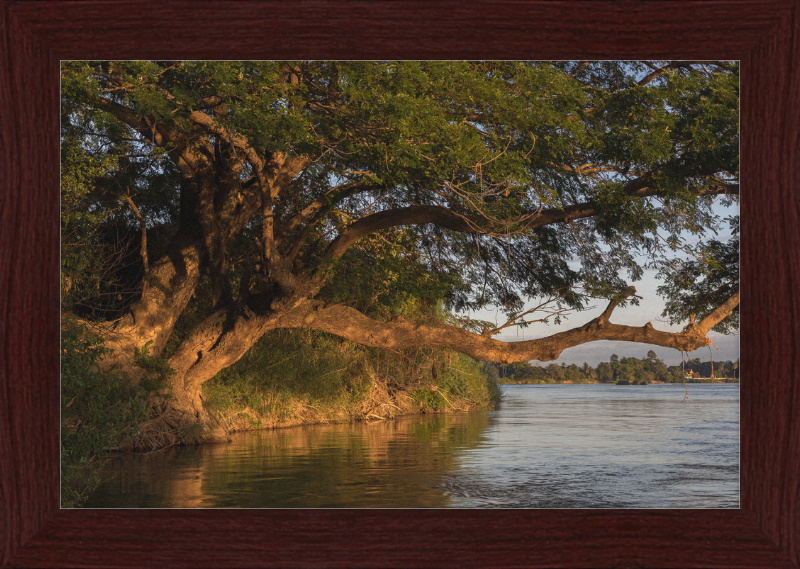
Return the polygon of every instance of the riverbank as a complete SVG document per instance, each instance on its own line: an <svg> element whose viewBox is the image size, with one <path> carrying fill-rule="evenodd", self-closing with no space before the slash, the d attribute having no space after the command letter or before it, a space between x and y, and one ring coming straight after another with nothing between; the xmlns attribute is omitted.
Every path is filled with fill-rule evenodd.
<svg viewBox="0 0 800 569"><path fill-rule="evenodd" d="M557 381L552 381L536 380L528 381L524 380L520 381L498 381L502 385L524 385L547 384L555 385L558 384L590 384L594 385L603 384L630 385L671 384L713 384L740 383L739 378L694 378L690 379L673 381L665 381L653 380L649 381L641 380L635 380L631 381L627 380L610 381L606 382L586 380L576 381L571 380Z"/></svg>
<svg viewBox="0 0 800 569"><path fill-rule="evenodd" d="M468 411L494 408L499 401L500 393L494 379L480 363L456 352L422 347L393 351L366 348L326 334L300 330L279 330L268 335L235 365L223 371L203 387L203 396L207 407L228 433L304 425L392 419L404 415Z"/></svg>
<svg viewBox="0 0 800 569"><path fill-rule="evenodd" d="M633 508L735 508L739 506L739 391L735 385L700 385L689 388L690 408L685 405L683 387L624 388L608 385L578 385L504 386L510 403L487 413L450 413L409 416L393 420L310 426L235 434L230 445L175 448L146 457L124 454L113 457L103 474L107 481L86 504L94 508ZM708 445L708 432L714 432L714 445Z"/></svg>
<svg viewBox="0 0 800 569"><path fill-rule="evenodd" d="M383 421L403 415L457 412L495 408L501 393L489 369L466 356L452 351L422 347L394 351L366 348L330 335L304 330L276 330L263 337L239 362L221 372L203 386L204 405L212 418L228 433L314 424L360 421ZM101 482L97 474L111 451L151 452L170 446L202 442L207 425L186 422L171 408L168 379L173 372L167 365L165 357L152 358L145 347L135 358L145 375L136 383L123 373L100 369L98 362L108 351L103 342L83 327L62 330L61 451L62 507L79 507Z"/></svg>
<svg viewBox="0 0 800 569"><path fill-rule="evenodd" d="M601 383L615 383L623 385L657 383L738 383L739 369L739 361L713 361L702 362L698 358L684 362L679 365L669 366L659 359L654 351L650 350L644 359L628 357L619 358L616 354L611 354L608 362L600 362L595 368L586 363L581 366L574 363L569 365L552 363L544 367L526 362L519 362L511 364L491 364L497 373L500 383L516 384Z"/></svg>

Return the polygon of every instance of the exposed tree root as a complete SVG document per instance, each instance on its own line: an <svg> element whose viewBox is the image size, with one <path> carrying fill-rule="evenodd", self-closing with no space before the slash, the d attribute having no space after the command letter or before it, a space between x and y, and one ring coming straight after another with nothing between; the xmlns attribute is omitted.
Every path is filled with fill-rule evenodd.
<svg viewBox="0 0 800 569"><path fill-rule="evenodd" d="M137 434L117 447L105 450L142 453L156 452L177 445L195 445L203 441L215 425L206 425L188 418L187 414L173 406L168 400L155 396L148 403L149 414L150 418L137 426Z"/></svg>

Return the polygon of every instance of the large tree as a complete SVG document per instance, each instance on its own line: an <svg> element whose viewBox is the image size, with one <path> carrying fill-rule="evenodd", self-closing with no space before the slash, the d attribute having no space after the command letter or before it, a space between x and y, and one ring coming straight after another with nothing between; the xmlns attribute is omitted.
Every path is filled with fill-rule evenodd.
<svg viewBox="0 0 800 569"><path fill-rule="evenodd" d="M175 409L206 423L200 386L242 356L267 330L310 327L369 346L392 348L425 345L450 348L484 361L555 360L563 349L597 340L623 340L691 350L710 344L706 334L738 310L738 276L734 270L718 270L706 278L687 263L668 283L670 319L689 323L678 333L611 323L614 307L636 300L634 282L648 264L669 273L668 264L688 249L684 236L717 230L722 222L714 203L738 201L738 64L729 62L149 62L69 62L62 65L62 149L65 234L79 236L65 245L64 284L74 315L97 328L115 355L109 365L130 366L136 351L147 345L156 356L168 350ZM373 303L396 287L433 292L458 312L494 305L504 309L510 326L562 315L604 298L608 308L590 323L540 339L506 344L491 337L504 327L455 319L451 325L413 323L401 315L388 321L365 314L362 292L368 288ZM718 267L736 256L731 244L702 243L703 267ZM115 255L117 285L73 269ZM141 271L128 271L122 259L134 256ZM197 303L206 282L207 302Z"/></svg>

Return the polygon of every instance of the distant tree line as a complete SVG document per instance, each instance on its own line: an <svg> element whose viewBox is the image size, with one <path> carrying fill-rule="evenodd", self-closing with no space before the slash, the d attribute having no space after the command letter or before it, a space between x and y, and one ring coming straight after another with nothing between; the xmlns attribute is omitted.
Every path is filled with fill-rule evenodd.
<svg viewBox="0 0 800 569"><path fill-rule="evenodd" d="M595 368L584 362L580 367L576 364L550 364L545 367L524 362L509 364L501 364L483 363L487 367L492 366L496 371L499 383L595 383L646 384L654 382L677 383L705 383L718 381L729 382L739 382L739 361L702 362L699 358L690 359L680 365L668 366L651 349L643 359L628 357L619 358L615 353L611 355L610 361L601 363Z"/></svg>

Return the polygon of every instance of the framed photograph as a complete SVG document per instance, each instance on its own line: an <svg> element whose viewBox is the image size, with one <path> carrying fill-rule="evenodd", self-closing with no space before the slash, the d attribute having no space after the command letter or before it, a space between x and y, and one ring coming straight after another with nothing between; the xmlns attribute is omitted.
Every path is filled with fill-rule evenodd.
<svg viewBox="0 0 800 569"><path fill-rule="evenodd" d="M797 360L800 314L796 283L800 281L800 211L797 126L800 122L800 2L792 1L647 2L350 2L338 1L205 3L199 2L2 0L0 82L0 141L6 182L0 195L0 529L0 567L198 567L330 567L800 567L800 542L796 528L800 506L800 392ZM740 494L739 509L298 509L62 509L60 501L60 288L60 94L65 60L168 60L482 61L736 61L740 63L741 284ZM211 133L236 148L228 132Z"/></svg>

